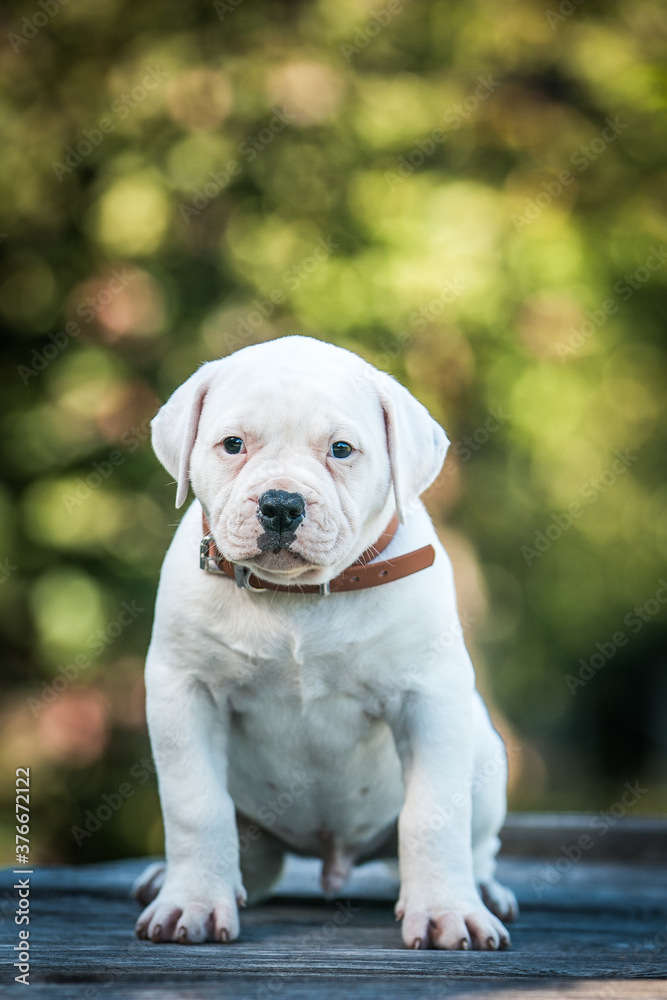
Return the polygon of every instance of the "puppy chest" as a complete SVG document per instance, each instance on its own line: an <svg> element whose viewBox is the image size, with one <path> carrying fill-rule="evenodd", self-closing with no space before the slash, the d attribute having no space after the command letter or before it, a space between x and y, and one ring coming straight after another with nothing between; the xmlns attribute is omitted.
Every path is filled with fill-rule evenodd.
<svg viewBox="0 0 667 1000"><path fill-rule="evenodd" d="M234 707L242 711L261 710L265 701L278 699L288 704L293 702L305 706L329 695L346 695L356 698L363 697L364 679L371 664L386 662L386 650L375 643L350 642L341 637L340 630L311 623L308 629L295 627L293 623L272 616L265 619L238 622L210 634L206 650L206 679L212 688L218 687L231 696Z"/></svg>
<svg viewBox="0 0 667 1000"><path fill-rule="evenodd" d="M389 727L382 721L370 722L357 702L341 695L330 695L312 702L273 698L259 703L245 702L243 710L233 712L228 746L229 762L228 781L231 795L240 810L299 849L317 853L322 831L329 831L337 843L357 847L392 822L400 808L403 792L400 764Z"/></svg>
<svg viewBox="0 0 667 1000"><path fill-rule="evenodd" d="M231 710L230 737L240 745L269 748L273 751L298 753L304 762L308 761L316 765L330 753L344 754L357 744L373 744L387 728L384 724L370 718L364 707L364 702L349 694L331 689L335 687L319 675L308 679L298 674L276 677L266 676L264 682L242 687L229 694L229 705Z"/></svg>

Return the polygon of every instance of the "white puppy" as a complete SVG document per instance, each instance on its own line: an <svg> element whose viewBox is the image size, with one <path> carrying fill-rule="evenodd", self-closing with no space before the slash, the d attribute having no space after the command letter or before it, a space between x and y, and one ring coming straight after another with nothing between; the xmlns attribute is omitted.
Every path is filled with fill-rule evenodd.
<svg viewBox="0 0 667 1000"><path fill-rule="evenodd" d="M241 350L229 357L205 364L172 395L153 421L153 444L159 460L178 481L177 505L184 503L190 483L197 498L183 518L164 562L146 671L148 724L157 767L166 838L166 865L153 866L141 877L135 893L147 906L137 924L137 934L155 941L232 941L239 933L237 904L266 896L278 880L285 850L323 858L322 885L329 894L340 890L353 863L396 852L396 823L401 887L396 912L409 947L497 949L510 943L503 923L517 912L513 895L493 878L499 830L505 818L505 750L475 689L473 668L462 637L450 562L418 497L438 474L449 443L442 429L406 389L350 352L309 338L288 337ZM203 509L211 529L199 564Z"/></svg>

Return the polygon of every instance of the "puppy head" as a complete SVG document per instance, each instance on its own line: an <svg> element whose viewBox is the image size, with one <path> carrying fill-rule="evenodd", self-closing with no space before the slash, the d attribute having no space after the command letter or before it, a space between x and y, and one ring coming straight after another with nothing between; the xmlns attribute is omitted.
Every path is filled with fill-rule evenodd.
<svg viewBox="0 0 667 1000"><path fill-rule="evenodd" d="M408 507L434 479L443 463L448 443L444 432L420 403L397 382L346 350L306 337L288 337L242 349L229 357L205 364L174 393L152 421L153 445L159 460L178 482L176 506L185 502L189 483L206 511L218 549L229 561L247 566L270 582L319 583L330 579L357 558L381 533L396 507L402 520Z"/></svg>

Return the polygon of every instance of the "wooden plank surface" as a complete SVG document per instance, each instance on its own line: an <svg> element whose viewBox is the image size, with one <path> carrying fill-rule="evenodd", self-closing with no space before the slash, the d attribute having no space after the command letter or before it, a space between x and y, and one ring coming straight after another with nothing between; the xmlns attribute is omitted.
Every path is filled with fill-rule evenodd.
<svg viewBox="0 0 667 1000"><path fill-rule="evenodd" d="M650 861L667 865L667 819L660 817L641 817L619 816L603 811L595 814L565 813L554 814L517 813L509 815L501 834L503 854L525 857L561 856L563 849L584 842L597 860Z"/></svg>
<svg viewBox="0 0 667 1000"><path fill-rule="evenodd" d="M339 902L324 901L318 889L318 862L291 857L284 879L272 901L242 913L242 938L233 944L196 946L157 945L136 940L131 932L139 907L128 895L132 881L146 863L143 859L76 868L38 868L31 879L31 996L80 1000L110 1000L117 998L246 997L268 1000L308 997L421 998L497 996L599 998L667 997L667 933L667 869L660 865L597 861L587 857L569 865L548 860L504 858L499 875L516 891L523 912L512 930L514 949L500 953L413 952L403 948L392 910L397 882L389 867L378 861L356 869ZM0 883L4 969L0 993L18 994L6 959L17 942L11 872L4 871Z"/></svg>

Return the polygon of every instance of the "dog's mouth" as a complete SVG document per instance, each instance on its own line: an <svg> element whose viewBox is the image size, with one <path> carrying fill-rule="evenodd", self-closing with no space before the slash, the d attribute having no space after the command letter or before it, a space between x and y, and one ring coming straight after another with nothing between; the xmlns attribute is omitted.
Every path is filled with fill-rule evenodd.
<svg viewBox="0 0 667 1000"><path fill-rule="evenodd" d="M260 554L251 560L256 567L275 572L298 572L310 566L309 562L292 547L296 539L296 532L285 532L279 533L268 530L258 537L257 542Z"/></svg>
<svg viewBox="0 0 667 1000"><path fill-rule="evenodd" d="M224 529L218 546L221 553L230 563L254 570L261 576L265 574L269 582L289 584L292 577L295 582L313 582L309 580L313 573L320 575L331 563L331 545L313 544L306 539L302 539L297 531L287 531L277 532L265 528L251 540L239 539L235 533L226 539Z"/></svg>
<svg viewBox="0 0 667 1000"><path fill-rule="evenodd" d="M260 552L277 554L283 551L291 551L292 545L296 539L296 532L286 532L280 533L265 530L257 539L257 544Z"/></svg>
<svg viewBox="0 0 667 1000"><path fill-rule="evenodd" d="M288 548L279 546L262 552L258 555L246 561L258 569L278 573L296 574L313 567L304 557Z"/></svg>

